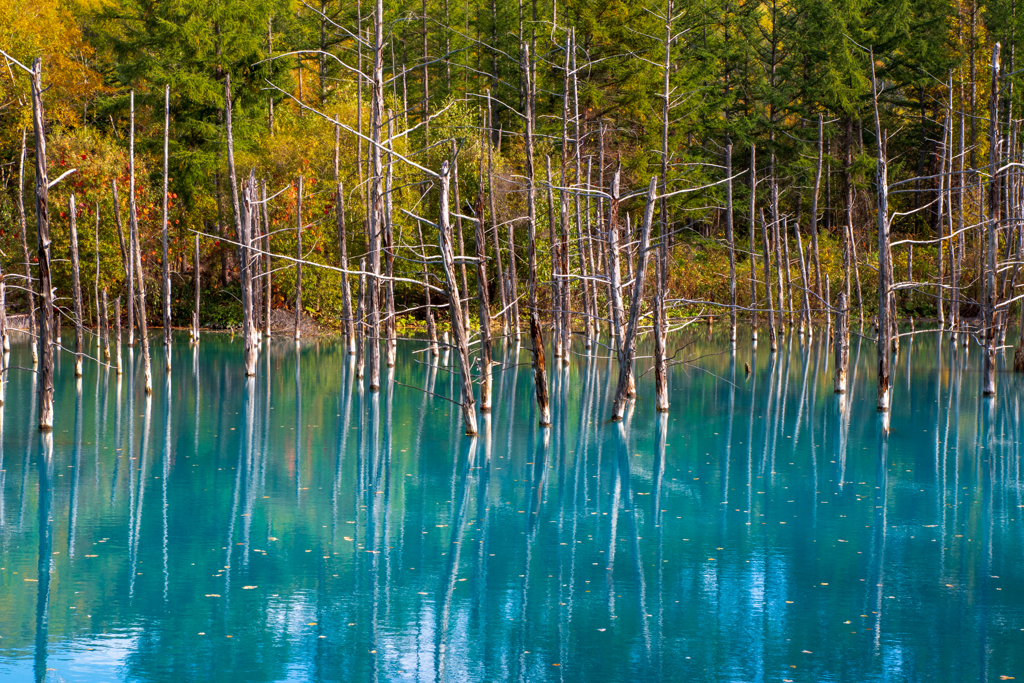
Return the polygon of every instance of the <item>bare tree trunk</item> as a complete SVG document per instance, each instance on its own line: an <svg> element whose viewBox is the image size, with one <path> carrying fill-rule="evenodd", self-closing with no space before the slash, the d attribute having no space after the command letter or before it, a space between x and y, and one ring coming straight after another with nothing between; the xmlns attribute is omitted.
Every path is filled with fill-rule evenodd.
<svg viewBox="0 0 1024 683"><path fill-rule="evenodd" d="M543 342L538 313L537 283L536 232L536 189L534 163L532 67L529 47L524 43L522 47L523 55L522 69L525 75L525 104L526 136L525 165L527 185L528 256L529 270L530 326L536 400L538 405L539 422L543 427L551 424L548 400L548 393Z"/></svg>
<svg viewBox="0 0 1024 683"><path fill-rule="evenodd" d="M725 148L725 171L727 180L726 189L726 210L725 214L726 230L729 252L730 280L730 341L734 346L737 339L737 299L735 245L733 219L732 155L732 143L727 138Z"/></svg>
<svg viewBox="0 0 1024 683"><path fill-rule="evenodd" d="M265 227L264 250L264 289L263 336L267 339L271 338L272 286L272 266L271 259L270 224L268 210L268 203L265 179L261 179L261 210ZM196 332L196 339L198 342L198 315L197 313ZM196 310L198 313L198 291L197 298Z"/></svg>
<svg viewBox="0 0 1024 683"><path fill-rule="evenodd" d="M626 330L624 343L619 352L619 375L612 412L612 421L620 421L623 417L630 379L633 375L631 367L634 359L636 347L636 336L638 327L648 260L647 258L657 185L657 177L652 177L648 189L633 288L628 326Z"/></svg>
<svg viewBox="0 0 1024 683"><path fill-rule="evenodd" d="M997 231L1000 218L999 167L999 94L1000 42L993 45L991 66L990 107L990 123L989 146L990 151L989 188L989 214L987 223L988 257L986 280L987 284L985 307L986 326L985 335L985 354L983 363L982 394L987 397L994 397L996 393L995 374L997 333L996 329L997 315L996 310L998 294L996 283L996 271Z"/></svg>
<svg viewBox="0 0 1024 683"><path fill-rule="evenodd" d="M121 375L123 371L122 352L122 335L121 312L121 299L119 295L115 300L114 308L115 316L115 335L116 357L116 369L117 375Z"/></svg>
<svg viewBox="0 0 1024 683"><path fill-rule="evenodd" d="M36 328L35 290L32 279L27 237L27 225L24 204L24 164L26 156L26 143L27 131L23 128L22 137L21 152L19 158L19 187L17 198L20 234L24 262L25 282L24 289L27 293L28 309L28 323L30 338L37 339ZM33 365L39 363L38 343L31 344Z"/></svg>
<svg viewBox="0 0 1024 683"><path fill-rule="evenodd" d="M385 337L386 365L390 368L395 367L397 342L396 335L396 321L393 274L394 257L393 214L393 155L391 150L392 126L392 112L388 110L387 127L388 148L386 164L384 216L381 233L383 254L385 259L384 264L386 280L384 284L386 312ZM458 207L458 178L456 161L455 172L456 191L454 196ZM462 254L461 219L458 219L460 235L460 257ZM467 331L468 329L468 306L465 315Z"/></svg>
<svg viewBox="0 0 1024 683"><path fill-rule="evenodd" d="M836 310L836 318L835 335L833 344L835 357L834 378L834 392L840 394L847 393L847 379L849 359L849 318L848 301L846 293L841 291L839 297L838 306Z"/></svg>
<svg viewBox="0 0 1024 683"><path fill-rule="evenodd" d="M752 312L752 340L756 342L758 334L758 308L756 286L756 217L755 213L756 207L756 146L751 144L750 159L750 174L749 221L750 295L750 305Z"/></svg>
<svg viewBox="0 0 1024 683"><path fill-rule="evenodd" d="M466 269L464 238L461 214L462 210L460 191L458 155L457 142L452 140L452 154L451 171L453 199L456 207L455 220L455 231L457 235L460 275L461 273L461 291L466 293L466 299L463 303L463 317L465 330L470 330L470 323L467 268ZM389 287L392 285L389 280Z"/></svg>
<svg viewBox="0 0 1024 683"><path fill-rule="evenodd" d="M770 245L767 234L767 227L762 210L760 217L763 248L764 275L766 302L768 311L769 345L770 351L776 352L778 347L771 282L769 249Z"/></svg>
<svg viewBox="0 0 1024 683"><path fill-rule="evenodd" d="M561 260L559 253L560 245L555 239L553 207L554 203L550 157L546 155L545 159L547 183L546 193L547 199L550 257L551 261L550 302L550 310L554 356L558 360L562 355L562 337L560 328L561 318L559 309L561 300L560 289L562 281L559 277L559 271Z"/></svg>
<svg viewBox="0 0 1024 683"><path fill-rule="evenodd" d="M194 275L194 304L192 318L192 340L194 344L198 344L200 336L200 324L199 320L201 283L200 253L199 242L199 236L197 233L194 239L194 252L195 256Z"/></svg>
<svg viewBox="0 0 1024 683"><path fill-rule="evenodd" d="M618 217L620 190L621 167L617 167L612 177L610 192L608 227L608 257L607 264L611 298L610 305L616 352L621 364L625 348L624 327L626 323L624 307L621 291L620 253L618 227ZM627 378L627 397L635 397L635 382L632 375L631 367L626 367L630 374Z"/></svg>
<svg viewBox="0 0 1024 683"><path fill-rule="evenodd" d="M100 298L99 276L100 272L99 243L100 209L98 200L95 204L95 215L96 219L94 231L94 249L95 260L94 283L94 294L95 316L94 322L96 326L97 357L102 346L102 340L100 331L101 325Z"/></svg>
<svg viewBox="0 0 1024 683"><path fill-rule="evenodd" d="M356 370L356 378L362 380L364 375L365 331L365 263L365 259L361 259L359 266L356 319L355 323L356 331L356 356L355 360Z"/></svg>
<svg viewBox="0 0 1024 683"><path fill-rule="evenodd" d="M878 106L878 91L875 76L874 60L872 51L871 66L875 124L878 141L876 176L878 199L877 217L878 233L878 322L877 345L878 380L877 389L877 411L882 412L889 412L891 399L890 363L892 354L893 326L890 317L893 313L891 309L892 268L889 241L888 193L887 166L885 146L886 132L881 128Z"/></svg>
<svg viewBox="0 0 1024 683"><path fill-rule="evenodd" d="M111 360L108 314L109 309L108 304L107 290L104 288L102 291L102 308L100 312L100 329L101 343L103 352L104 360L108 362Z"/></svg>
<svg viewBox="0 0 1024 683"><path fill-rule="evenodd" d="M803 299L800 323L800 330L802 335L806 331L809 340L813 335L812 328L810 322L810 286L808 270L802 243L802 237L800 233L800 227L798 223L794 223L794 229L799 257L799 261L801 280L801 289Z"/></svg>
<svg viewBox="0 0 1024 683"><path fill-rule="evenodd" d="M475 239L477 264L476 269L478 309L481 333L480 372L480 398L481 412L488 413L491 409L491 379L492 353L490 299L488 278L486 267L486 235L484 218L482 209L483 205L483 191L481 187L480 194L478 218L476 222ZM489 144L485 138L484 143Z"/></svg>
<svg viewBox="0 0 1024 683"><path fill-rule="evenodd" d="M487 155L487 188L490 215L494 238L495 262L497 270L497 284L502 310L502 338L508 338L510 328L510 320L509 293L502 261L494 189L493 178L493 157L491 138L493 127L493 114L490 90L487 90L487 121L485 143Z"/></svg>
<svg viewBox="0 0 1024 683"><path fill-rule="evenodd" d="M153 385L152 380L151 359L145 301L146 296L137 223L137 218L134 195L134 94L132 97L131 156L130 158L132 194L129 203L130 214L129 219L129 247L133 254L134 266L135 271L138 275L137 290L138 321L143 354L144 386L146 395L152 394Z"/></svg>
<svg viewBox="0 0 1024 683"><path fill-rule="evenodd" d="M336 188L335 199L337 237L338 243L339 266L344 272L348 269L347 246L347 236L343 187L339 175L340 127L335 124L334 171L334 179ZM355 344L354 323L352 318L350 285L347 273L343 273L341 277L342 281L342 313L344 320L344 325L346 344L350 355L355 353Z"/></svg>
<svg viewBox="0 0 1024 683"><path fill-rule="evenodd" d="M383 127L385 123L383 84L383 0L376 0L373 21L374 34L373 43L373 68L371 80L371 95L370 201L367 212L369 232L368 246L371 274L367 285L368 295L370 351L369 355L370 365L369 389L376 392L380 386L380 286L380 240L384 217L384 196L383 189L384 175L381 152Z"/></svg>
<svg viewBox="0 0 1024 683"><path fill-rule="evenodd" d="M293 337L298 342L301 338L302 287L303 258L302 235L302 199L304 191L304 181L303 176L299 175L297 182L296 221L296 267L295 304Z"/></svg>
<svg viewBox="0 0 1024 683"><path fill-rule="evenodd" d="M75 344L74 348L75 356L75 377L82 377L83 371L83 311L80 278L80 264L77 232L76 207L74 193L69 196L69 223L72 270L72 290L75 320Z"/></svg>
<svg viewBox="0 0 1024 683"><path fill-rule="evenodd" d="M161 283L164 343L165 366L167 371L171 371L171 340L170 273L168 255L168 169L169 119L169 85L165 85L165 115L163 143L163 174L162 197L162 260Z"/></svg>
<svg viewBox="0 0 1024 683"><path fill-rule="evenodd" d="M253 222L256 215L256 184L254 171L250 171L250 176L243 190L243 205L241 252L242 256L241 271L241 280L243 315L244 369L246 377L255 377L259 340L255 321L254 286L252 271L257 258L252 253Z"/></svg>
<svg viewBox="0 0 1024 683"><path fill-rule="evenodd" d="M822 292L822 278L819 254L817 221L818 217L818 206L824 155L823 114L819 114L818 121L818 145L815 178L812 197L810 224L810 229L812 242L815 274L815 291L820 299ZM810 286L805 280L805 287Z"/></svg>
<svg viewBox="0 0 1024 683"><path fill-rule="evenodd" d="M460 299L459 285L456 276L449 218L449 165L446 160L442 165L440 173L439 230L439 244L445 273L446 291L449 301L449 309L453 341L459 360L461 383L461 403L464 426L466 435L477 435L477 428L468 344L467 331L463 325L464 317Z"/></svg>

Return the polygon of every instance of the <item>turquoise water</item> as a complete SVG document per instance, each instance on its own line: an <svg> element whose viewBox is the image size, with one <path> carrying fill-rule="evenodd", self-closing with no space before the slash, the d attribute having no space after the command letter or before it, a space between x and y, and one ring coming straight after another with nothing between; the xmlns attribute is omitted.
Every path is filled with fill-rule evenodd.
<svg viewBox="0 0 1024 683"><path fill-rule="evenodd" d="M776 356L742 338L734 356L721 328L709 340L703 329L670 340L686 363L671 368L671 413L654 412L653 372L638 378L639 399L623 424L610 423L616 365L601 357L575 356L569 369L551 376L553 429L538 429L527 352L495 351L506 367L494 373L495 412L481 423L481 439L463 437L451 366L432 369L419 341L399 342L397 367L379 394L359 389L339 344L277 340L263 350L256 379L243 378L241 338L206 334L196 355L180 337L167 378L159 345L154 348L154 394L149 400L133 382L88 362L77 388L70 354L59 359L53 441L35 431L32 372L11 369L3 408L0 486L0 680L7 681L684 681L961 681L1024 677L1024 512L1020 462L1022 385L1000 357L999 395L993 403L980 399L980 350L973 341L965 352L932 332L905 340L896 366L891 433L884 440L875 407L874 344L853 337L851 392L844 400L832 394L830 351L822 339L785 338ZM21 342L12 351L11 366L30 367L29 349Z"/></svg>

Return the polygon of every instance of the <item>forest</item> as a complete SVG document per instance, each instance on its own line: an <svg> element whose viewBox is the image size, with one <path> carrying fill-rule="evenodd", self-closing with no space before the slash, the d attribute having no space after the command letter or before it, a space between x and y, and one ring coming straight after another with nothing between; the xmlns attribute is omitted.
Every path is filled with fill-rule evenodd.
<svg viewBox="0 0 1024 683"><path fill-rule="evenodd" d="M7 66L0 93L0 242L9 311L27 312L41 286L38 202L40 136L45 137L49 211L47 272L55 319L100 328L126 313L129 339L144 322L182 327L240 329L253 340L294 323L296 339L304 315L351 338L386 339L390 364L396 336L423 327L432 342L450 331L466 368L471 329L489 339L530 334L538 348L549 328L556 357L568 358L574 333L589 347L604 329L628 366L638 332L654 329L659 377L668 361L663 336L675 326L728 315L734 340L737 317L765 326L774 351L777 330L835 320L847 342L853 322L874 323L879 349L898 345L900 321L927 318L983 338L990 357L1003 344L1018 302L1022 256L1016 0L986 2L829 0L674 2L354 2L11 0L0 11L0 46ZM369 344L371 389L379 385L379 346ZM626 396L634 384L628 368L621 379Z"/></svg>

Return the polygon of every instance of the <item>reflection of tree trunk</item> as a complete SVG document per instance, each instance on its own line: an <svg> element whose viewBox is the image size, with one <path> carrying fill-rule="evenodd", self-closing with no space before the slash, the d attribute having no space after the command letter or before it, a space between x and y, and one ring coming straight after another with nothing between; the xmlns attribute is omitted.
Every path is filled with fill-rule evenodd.
<svg viewBox="0 0 1024 683"><path fill-rule="evenodd" d="M38 507L38 536L37 584L34 667L35 680L40 683L47 679L48 639L50 584L52 567L52 550L53 542L52 513L53 495L52 484L54 468L53 461L53 440L52 433L47 432L40 435L41 452L38 461L39 496Z"/></svg>

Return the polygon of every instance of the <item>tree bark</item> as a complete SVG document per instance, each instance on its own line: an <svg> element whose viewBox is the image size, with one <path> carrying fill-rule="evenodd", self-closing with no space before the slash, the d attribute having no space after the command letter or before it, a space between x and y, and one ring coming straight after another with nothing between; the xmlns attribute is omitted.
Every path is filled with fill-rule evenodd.
<svg viewBox="0 0 1024 683"><path fill-rule="evenodd" d="M649 247L650 233L655 203L655 195L657 187L657 177L652 177L649 184L633 286L628 327L625 334L624 344L619 353L619 375L612 412L612 421L619 421L623 418L630 380L633 375L632 368L636 347L636 336L638 327L648 260L647 253Z"/></svg>
<svg viewBox="0 0 1024 683"><path fill-rule="evenodd" d="M996 42L992 49L990 99L990 123L989 146L990 151L989 186L989 214L987 224L987 260L985 314L985 355L983 361L982 395L986 397L994 397L996 393L995 371L996 361L996 310L998 294L996 283L996 271L997 231L1000 218L999 173L999 140L1000 130L998 121L999 101L1000 43Z"/></svg>
<svg viewBox="0 0 1024 683"><path fill-rule="evenodd" d="M24 166L26 155L26 145L27 131L23 128L21 150L19 161L19 188L17 196L17 201L19 221L19 232L23 254L25 283L24 288L27 294L28 308L28 320L29 334L32 339L37 339L37 332L35 298L35 290L31 274L31 261L29 255L27 232L27 224L24 203ZM38 343L31 344L33 365L38 364L39 360Z"/></svg>
<svg viewBox="0 0 1024 683"><path fill-rule="evenodd" d="M303 176L299 175L297 182L296 219L296 267L295 302L294 327L293 334L296 341L301 340L301 332L302 288L303 257L302 236L302 200L304 189L304 181Z"/></svg>
<svg viewBox="0 0 1024 683"><path fill-rule="evenodd" d="M169 85L165 85L165 114L163 142L162 226L162 259L161 282L165 367L167 371L171 371L171 312L170 271L168 253L168 189L169 101Z"/></svg>
<svg viewBox="0 0 1024 683"><path fill-rule="evenodd" d="M33 123L35 143L37 242L39 277L39 290L42 302L38 324L38 342L40 365L38 379L38 425L40 430L48 431L53 429L54 423L53 403L54 387L53 381L54 355L52 342L53 322L53 292L51 276L50 251L51 241L49 229L46 142L41 80L42 73L41 60L37 57L33 62L31 76L31 88L33 107Z"/></svg>
<svg viewBox="0 0 1024 683"><path fill-rule="evenodd" d="M467 332L464 326L464 317L460 297L459 286L455 271L451 229L449 222L449 165L446 160L441 166L440 177L439 222L439 245L445 274L446 292L448 296L452 335L459 361L461 382L461 404L464 426L466 435L473 436L477 434L477 427L474 396L472 384Z"/></svg>
<svg viewBox="0 0 1024 683"><path fill-rule="evenodd" d="M69 232L72 269L72 290L75 321L75 344L74 348L75 358L75 365L74 369L75 377L82 377L83 371L83 315L82 296L80 278L80 263L77 232L76 206L74 194L69 196Z"/></svg>
<svg viewBox="0 0 1024 683"><path fill-rule="evenodd" d="M526 135L525 140L525 165L527 185L528 257L529 281L531 349L533 362L535 391L538 408L540 426L547 426L551 424L548 400L548 393L544 351L538 312L537 285L536 230L536 189L534 164L532 66L529 47L524 43L522 47L523 55L522 69L525 76L524 90ZM510 227L510 246L512 241Z"/></svg>
<svg viewBox="0 0 1024 683"><path fill-rule="evenodd" d="M750 175L749 220L749 248L750 270L750 305L752 312L752 340L756 342L758 334L758 310L756 286L756 217L755 213L756 207L756 146L751 144L750 159Z"/></svg>

